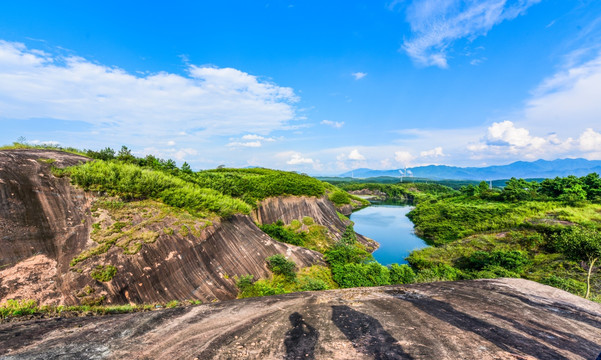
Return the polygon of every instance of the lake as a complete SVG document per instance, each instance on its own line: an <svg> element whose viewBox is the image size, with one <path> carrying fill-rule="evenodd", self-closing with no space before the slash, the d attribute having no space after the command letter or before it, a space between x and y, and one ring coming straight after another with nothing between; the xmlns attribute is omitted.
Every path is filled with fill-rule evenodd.
<svg viewBox="0 0 601 360"><path fill-rule="evenodd" d="M350 218L355 223L354 228L356 232L368 237L378 242L380 246L373 254L374 258L383 265L389 265L393 263L403 264L408 263L404 260L412 250L423 248L428 246L423 240L415 235L413 231L413 224L406 215L413 207L407 204L390 201L386 203L374 203L370 206L355 212L351 214Z"/></svg>

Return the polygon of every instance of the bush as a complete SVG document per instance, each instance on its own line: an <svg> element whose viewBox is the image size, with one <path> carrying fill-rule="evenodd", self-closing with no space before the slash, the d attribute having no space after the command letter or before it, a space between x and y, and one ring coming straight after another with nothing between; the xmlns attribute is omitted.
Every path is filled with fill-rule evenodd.
<svg viewBox="0 0 601 360"><path fill-rule="evenodd" d="M574 279L566 278L559 277L555 275L551 275L546 277L541 280L541 283L555 287L569 292L581 296L585 296L587 284L582 282Z"/></svg>
<svg viewBox="0 0 601 360"><path fill-rule="evenodd" d="M111 265L98 265L90 274L91 277L97 280L102 282L106 282L111 281L114 276L115 276L117 272L117 268Z"/></svg>
<svg viewBox="0 0 601 360"><path fill-rule="evenodd" d="M283 255L277 254L266 258L266 260L269 268L274 274L278 275L282 275L289 281L295 279L296 275L295 271L296 265L294 261L286 259Z"/></svg>
<svg viewBox="0 0 601 360"><path fill-rule="evenodd" d="M366 251L354 245L349 245L339 242L329 250L325 252L324 256L325 260L329 263L332 268L345 265L351 263L362 263L373 259L372 255Z"/></svg>
<svg viewBox="0 0 601 360"><path fill-rule="evenodd" d="M328 196L330 200L331 201L337 206L346 205L344 204L349 204L351 201L349 194L345 191L341 190L336 190Z"/></svg>
<svg viewBox="0 0 601 360"><path fill-rule="evenodd" d="M299 290L304 291L316 291L327 290L328 288L327 284L322 280L320 279L316 279L308 277L304 279L303 280Z"/></svg>
<svg viewBox="0 0 601 360"><path fill-rule="evenodd" d="M525 265L530 264L530 261L524 252L517 250L513 250L509 251L494 251L490 252L482 251L477 251L471 254L465 263L464 268L471 270L483 270L487 267L494 266L501 267L508 270L519 272Z"/></svg>
<svg viewBox="0 0 601 360"><path fill-rule="evenodd" d="M389 271L387 267L383 266L376 262L372 262L367 264L350 263L345 265L332 267L334 281L336 281L340 287L344 288L357 287L378 286L390 284Z"/></svg>
<svg viewBox="0 0 601 360"><path fill-rule="evenodd" d="M282 221L278 219L278 221L272 224L258 225L259 228L266 233L271 237L276 240L286 243L298 246L304 246L307 240L307 236L305 232L296 233L295 231L287 229Z"/></svg>
<svg viewBox="0 0 601 360"><path fill-rule="evenodd" d="M398 264L392 264L389 268L390 284L408 284L413 282L415 278L416 274L411 267L405 264L400 265Z"/></svg>
<svg viewBox="0 0 601 360"><path fill-rule="evenodd" d="M217 191L200 187L193 183L186 181L166 172L144 168L137 165L112 161L104 161L98 160L68 168L63 171L55 170L58 175L63 174L69 175L73 183L81 186L87 190L105 191L111 194L129 198L150 198L163 201L165 204L184 209L196 214L203 214L208 211L223 217L227 217L237 213L250 214L250 206L238 199L234 199Z"/></svg>
<svg viewBox="0 0 601 360"><path fill-rule="evenodd" d="M14 300L10 299L5 302L7 303L0 304L0 318L5 318L9 316L18 316L35 314L39 309L35 300Z"/></svg>
<svg viewBox="0 0 601 360"><path fill-rule="evenodd" d="M461 279L466 278L465 274L460 270L452 267L446 264L440 264L435 267L430 268L422 270L418 272L415 278L415 282L421 282L444 281L455 281Z"/></svg>

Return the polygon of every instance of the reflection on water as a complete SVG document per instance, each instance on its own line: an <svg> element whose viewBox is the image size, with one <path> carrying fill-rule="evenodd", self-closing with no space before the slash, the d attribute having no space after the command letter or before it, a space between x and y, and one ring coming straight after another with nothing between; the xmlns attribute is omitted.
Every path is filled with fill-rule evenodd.
<svg viewBox="0 0 601 360"><path fill-rule="evenodd" d="M359 233L373 239L379 243L380 247L373 254L374 258L383 265L389 265L393 263L406 263L405 259L412 250L423 248L428 245L413 233L413 223L405 216L412 208L409 204L389 202L388 204L376 203L369 207L359 210L351 215L351 220L355 223L354 230Z"/></svg>

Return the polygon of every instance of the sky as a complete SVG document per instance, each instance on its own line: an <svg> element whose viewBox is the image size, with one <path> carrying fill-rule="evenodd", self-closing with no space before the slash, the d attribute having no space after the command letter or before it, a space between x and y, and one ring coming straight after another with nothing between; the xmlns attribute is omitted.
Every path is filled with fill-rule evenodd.
<svg viewBox="0 0 601 360"><path fill-rule="evenodd" d="M149 154L190 164L195 169L259 166L320 175L337 175L355 168L392 169L432 164L460 166L485 166L540 159L573 158L601 159L601 0L521 0L217 1L29 1L0 1L0 144L10 144L23 136L31 144L49 144L86 149L129 147L138 156Z"/></svg>

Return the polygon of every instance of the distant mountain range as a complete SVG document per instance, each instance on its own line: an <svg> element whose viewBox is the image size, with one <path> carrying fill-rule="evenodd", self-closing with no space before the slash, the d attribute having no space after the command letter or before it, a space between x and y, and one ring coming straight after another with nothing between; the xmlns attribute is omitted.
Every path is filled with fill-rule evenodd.
<svg viewBox="0 0 601 360"><path fill-rule="evenodd" d="M441 165L432 165L409 168L407 169L414 177L436 179L469 180L487 180L508 179L512 177L521 178L552 178L558 176L562 177L570 175L583 176L593 172L601 173L601 160L589 160L578 158L576 159L560 159L549 161L543 159L531 162L518 161L507 165L480 167L460 167ZM399 170L405 169L379 170L375 170L364 168L359 168L340 175L342 177L347 177L364 178L386 176L395 177L399 177Z"/></svg>

